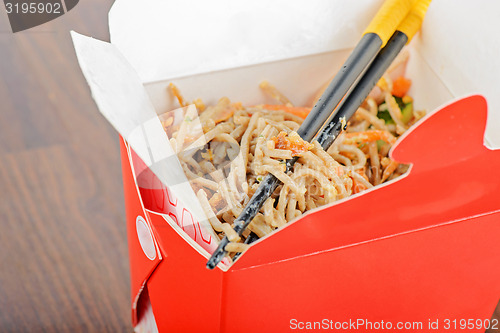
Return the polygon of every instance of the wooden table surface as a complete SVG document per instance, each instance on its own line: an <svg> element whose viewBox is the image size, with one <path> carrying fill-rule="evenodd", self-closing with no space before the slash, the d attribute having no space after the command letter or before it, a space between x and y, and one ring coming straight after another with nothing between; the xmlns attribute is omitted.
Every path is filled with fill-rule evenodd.
<svg viewBox="0 0 500 333"><path fill-rule="evenodd" d="M0 4L0 290L0 332L131 332L128 253L127 246L118 136L98 112L77 62L69 34L71 30L109 41L107 14L113 0L84 0L68 13L53 21L27 31L12 34L4 7Z"/></svg>

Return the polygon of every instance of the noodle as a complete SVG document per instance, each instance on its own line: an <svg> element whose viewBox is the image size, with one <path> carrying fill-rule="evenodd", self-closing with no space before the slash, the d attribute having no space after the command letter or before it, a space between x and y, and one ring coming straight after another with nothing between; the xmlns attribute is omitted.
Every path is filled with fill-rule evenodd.
<svg viewBox="0 0 500 333"><path fill-rule="evenodd" d="M294 108L289 100L273 86L266 82L260 85L268 94L282 104L268 109L264 105L245 108L239 103L233 103L227 98L221 98L216 105L208 107L198 115L189 106L184 117L190 121L175 122L173 117L165 118L162 123L179 158L188 178L195 189L201 205L218 237L227 236L230 242L226 247L227 252L242 252L249 247L241 242L252 232L261 238L300 216L306 211L327 204L395 178L407 171L408 166L399 164L388 157L389 150L400 135L422 116L422 111L412 111L409 118L403 109L413 100L407 96L398 100L391 93L393 82L386 74L377 85L381 98L368 97L349 122L346 131L340 134L332 146L326 151L315 141L309 143L302 140L296 132L304 119L287 111ZM232 229L232 224L268 173L272 174L282 182L266 202L241 237ZM285 161L295 156L299 157L291 173L287 173ZM173 91L179 102L185 104L177 88L172 85ZM196 138L196 130L201 127L204 134ZM201 101L197 100L197 105L203 105Z"/></svg>

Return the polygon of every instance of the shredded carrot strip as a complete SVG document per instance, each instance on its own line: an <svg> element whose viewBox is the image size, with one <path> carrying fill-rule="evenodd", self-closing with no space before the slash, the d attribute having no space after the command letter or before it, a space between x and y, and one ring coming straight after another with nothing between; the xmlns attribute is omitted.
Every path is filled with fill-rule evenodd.
<svg viewBox="0 0 500 333"><path fill-rule="evenodd" d="M369 131L359 132L346 133L345 136L344 144L356 144L375 141L382 140L391 144L393 144L396 142L396 138L393 135L386 131L380 130L367 130Z"/></svg>
<svg viewBox="0 0 500 333"><path fill-rule="evenodd" d="M282 105L273 105L265 104L260 106L264 109L279 111L284 111L293 114L302 118L305 119L311 110L311 108L303 107L297 107Z"/></svg>

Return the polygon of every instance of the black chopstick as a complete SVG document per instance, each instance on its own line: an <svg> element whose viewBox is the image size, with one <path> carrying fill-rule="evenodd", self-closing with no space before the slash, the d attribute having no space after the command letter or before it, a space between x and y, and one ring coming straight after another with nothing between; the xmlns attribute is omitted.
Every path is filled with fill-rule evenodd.
<svg viewBox="0 0 500 333"><path fill-rule="evenodd" d="M252 231L246 239L245 238L244 244L246 244L248 245L254 242L260 238L253 232ZM233 257L233 262L237 260L242 253L243 252L237 252Z"/></svg>
<svg viewBox="0 0 500 333"><path fill-rule="evenodd" d="M333 115L331 119L320 134L317 139L321 146L326 150L330 146L341 131L343 122L340 120L343 118L347 121L366 98L371 90L379 80L408 40L407 36L403 32L396 31L387 44L379 53L357 84L341 104L337 112ZM268 174L256 191L243 211L234 222L234 229L239 235L245 229L258 212L267 198L271 195L280 183L278 179L271 174ZM223 249L229 242L226 236L220 244L207 263L208 268L213 269L223 258L227 252ZM287 172L290 171L293 165L298 159L298 156L292 159L287 161ZM251 240L256 240L253 236Z"/></svg>
<svg viewBox="0 0 500 333"><path fill-rule="evenodd" d="M366 32L349 57L315 105L300 127L297 132L304 140L311 141L317 134L328 119L332 118L328 125L328 132L336 137L342 128L341 118L348 120L350 116L341 115L339 105L347 105L350 111L359 98L352 99L345 95L364 71L371 71L366 67L373 67L372 60L379 58L380 48L385 42L378 34L371 32ZM240 236L256 215L264 203L281 183L274 175L268 174L260 184L240 215L233 221L233 228ZM207 268L214 269L227 253L225 248L229 241L225 236L219 244L217 248L207 262ZM406 38L403 44L394 54L397 55L408 39L404 33L395 34L391 38L395 36L397 43L393 42L384 46L382 50L391 49L399 45L401 40ZM291 170L298 156L286 161L286 173ZM387 31L394 31L399 24L409 11L405 11L401 19L397 21L393 29ZM334 139L330 139L326 133L323 140L331 145ZM363 98L352 112L353 114L365 98ZM358 86L366 75L366 72L356 85ZM385 65L385 63L378 63L378 66ZM353 88L350 93L354 92L357 88ZM379 74L382 76L386 68ZM252 237L249 242L256 238ZM337 110L333 116L332 113ZM368 86L365 82L364 86Z"/></svg>
<svg viewBox="0 0 500 333"><path fill-rule="evenodd" d="M409 38L402 32L396 31L390 39L387 44L379 53L371 65L363 75L358 83L347 97L340 107L338 112L333 115L331 119L316 139L325 151L329 148L342 130L342 117L346 120L350 119L369 94L407 42Z"/></svg>
<svg viewBox="0 0 500 333"><path fill-rule="evenodd" d="M407 42L414 36L422 22L431 0L422 0L417 3L403 23L392 36L385 47L378 54L370 66L339 108L338 112L334 114L317 138L318 142L325 151L332 145L334 141L343 129L342 126L343 123L341 118L350 119L363 102L391 64ZM246 244L250 244L259 238L252 232L245 242ZM242 253L237 253L233 259L236 260Z"/></svg>
<svg viewBox="0 0 500 333"><path fill-rule="evenodd" d="M383 75L398 54L407 42L409 38L403 33L397 30L386 45L379 53L369 68L364 74L356 86L342 104L339 109L332 117L317 138L318 143L322 146L325 151L332 145L334 141L343 129L342 126L343 122L341 118L350 119L359 107L367 97L370 92ZM251 233L249 237L245 240L245 244L250 244L259 239L255 234ZM232 260L237 259L241 253L237 253Z"/></svg>

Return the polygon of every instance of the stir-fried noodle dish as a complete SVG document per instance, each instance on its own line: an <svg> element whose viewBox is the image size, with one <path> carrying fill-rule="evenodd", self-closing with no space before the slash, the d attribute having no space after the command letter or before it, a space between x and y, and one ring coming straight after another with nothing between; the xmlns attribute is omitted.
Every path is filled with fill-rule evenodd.
<svg viewBox="0 0 500 333"><path fill-rule="evenodd" d="M221 238L227 236L231 243L225 247L229 253L243 252L248 245L242 243L251 231L261 238L300 216L307 211L363 191L398 177L406 172L409 166L390 159L388 154L391 147L403 133L424 115L423 111L414 110L412 98L406 94L412 82L403 76L394 75L405 59L390 68L360 107L331 147L326 151L315 141L306 143L296 132L311 108L293 106L291 102L273 86L267 82L261 82L260 87L278 102L274 105L264 105L244 106L225 97L221 98L216 105L206 107L200 100L187 104L176 87L171 84L170 89L185 111L180 119L170 112L161 116L162 123L185 172L217 236ZM265 203L241 237L232 229L232 223L241 212L268 172L277 177L282 183ZM285 172L285 161L295 156L300 157L289 174ZM194 104L196 108L187 105Z"/></svg>

